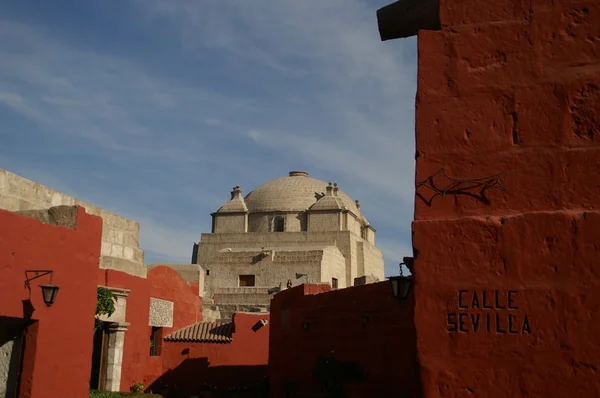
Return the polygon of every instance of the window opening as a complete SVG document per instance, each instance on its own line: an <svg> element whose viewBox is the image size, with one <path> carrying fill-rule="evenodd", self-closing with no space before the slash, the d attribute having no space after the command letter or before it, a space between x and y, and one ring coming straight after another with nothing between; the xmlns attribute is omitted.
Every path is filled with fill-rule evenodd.
<svg viewBox="0 0 600 398"><path fill-rule="evenodd" d="M281 216L276 216L273 220L273 231L276 232L284 232L284 218Z"/></svg>
<svg viewBox="0 0 600 398"><path fill-rule="evenodd" d="M160 350L161 346L160 342L162 337L162 327L152 327L151 331L150 342L150 356L160 356Z"/></svg>
<svg viewBox="0 0 600 398"><path fill-rule="evenodd" d="M240 275L239 278L239 287L251 287L255 286L255 275Z"/></svg>

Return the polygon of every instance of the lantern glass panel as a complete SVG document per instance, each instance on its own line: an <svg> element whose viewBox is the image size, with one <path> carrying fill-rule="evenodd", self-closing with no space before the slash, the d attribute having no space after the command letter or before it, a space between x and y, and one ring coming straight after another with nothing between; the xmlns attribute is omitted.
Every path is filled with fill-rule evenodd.
<svg viewBox="0 0 600 398"><path fill-rule="evenodd" d="M399 283L398 279L392 279L390 280L392 291L392 293L393 297L397 298L399 293Z"/></svg>
<svg viewBox="0 0 600 398"><path fill-rule="evenodd" d="M399 280L399 296L401 299L405 299L409 296L412 283L411 279L409 278L403 278Z"/></svg>
<svg viewBox="0 0 600 398"><path fill-rule="evenodd" d="M55 301L59 288L58 286L52 285L40 285L44 302L47 306L51 306Z"/></svg>

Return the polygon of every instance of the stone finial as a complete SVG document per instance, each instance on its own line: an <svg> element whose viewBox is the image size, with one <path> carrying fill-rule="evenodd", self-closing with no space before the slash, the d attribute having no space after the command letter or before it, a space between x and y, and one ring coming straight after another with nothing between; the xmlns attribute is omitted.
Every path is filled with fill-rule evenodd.
<svg viewBox="0 0 600 398"><path fill-rule="evenodd" d="M338 193L339 189L337 183L334 183L333 186L333 196L338 196Z"/></svg>
<svg viewBox="0 0 600 398"><path fill-rule="evenodd" d="M331 182L329 182L327 187L326 188L326 196L332 196L332 193L333 187Z"/></svg>
<svg viewBox="0 0 600 398"><path fill-rule="evenodd" d="M242 194L242 193L241 189L239 185L237 185L233 187L233 191L231 193L231 200L241 198Z"/></svg>
<svg viewBox="0 0 600 398"><path fill-rule="evenodd" d="M359 200L355 200L355 203L358 210L360 211L360 205Z"/></svg>

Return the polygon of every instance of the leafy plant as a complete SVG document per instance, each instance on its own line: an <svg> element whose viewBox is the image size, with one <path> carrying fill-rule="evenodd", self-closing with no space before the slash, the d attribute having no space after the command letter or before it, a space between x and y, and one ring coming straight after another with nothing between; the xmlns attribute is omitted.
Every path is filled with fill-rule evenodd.
<svg viewBox="0 0 600 398"><path fill-rule="evenodd" d="M131 387L131 392L140 393L138 392L143 392L144 390L145 385L142 383L138 383L140 382L136 383Z"/></svg>
<svg viewBox="0 0 600 398"><path fill-rule="evenodd" d="M108 289L104 287L97 287L97 302L95 316L96 316L95 327L95 331L103 327L103 322L99 318L102 316L106 315L109 317L116 311L115 304L117 300L117 296L112 292Z"/></svg>

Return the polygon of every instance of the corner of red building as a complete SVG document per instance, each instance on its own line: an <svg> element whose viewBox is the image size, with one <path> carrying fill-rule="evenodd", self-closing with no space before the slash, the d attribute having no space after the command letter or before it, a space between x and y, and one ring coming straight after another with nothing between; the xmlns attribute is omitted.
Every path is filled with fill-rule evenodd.
<svg viewBox="0 0 600 398"><path fill-rule="evenodd" d="M88 395L92 352L91 335L94 325L94 317L96 302L96 279L102 230L102 222L99 217L88 215L82 207L61 206L57 211L64 226L47 224L27 216L0 210L0 292L0 322L2 326L2 348L13 353L16 357L22 356L20 391L7 391L8 395L26 398L57 396L66 397L84 397ZM51 283L60 288L53 304L49 307L44 303L40 286ZM29 289L25 285L25 280L36 276L35 271L53 271L29 282ZM8 345L3 344L9 340L14 341ZM17 377L13 372L7 377ZM86 328L90 333L82 333Z"/></svg>
<svg viewBox="0 0 600 398"><path fill-rule="evenodd" d="M600 244L600 145L600 3L587 0L477 1L438 0L422 2L433 6L424 13L388 8L379 22L383 40L418 36L418 86L416 100L416 183L415 218L413 225L416 342L424 397L457 396L596 396L600 394L597 371L600 351L594 338L600 330L600 324L595 316L600 309L600 275L596 267ZM437 28L413 29L420 24L436 19Z"/></svg>

